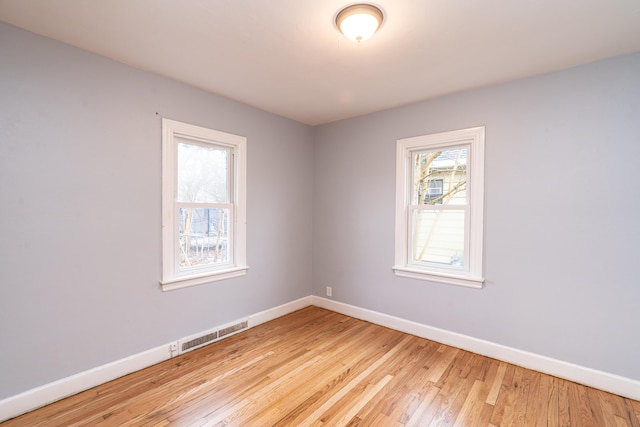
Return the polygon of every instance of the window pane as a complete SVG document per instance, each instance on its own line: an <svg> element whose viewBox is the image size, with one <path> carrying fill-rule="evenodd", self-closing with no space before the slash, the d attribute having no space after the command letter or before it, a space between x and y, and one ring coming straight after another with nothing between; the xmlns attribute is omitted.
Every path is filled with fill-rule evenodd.
<svg viewBox="0 0 640 427"><path fill-rule="evenodd" d="M203 266L213 266L230 262L229 231L230 208L222 208L203 209L199 208L179 208L179 246L180 254L179 265L181 269Z"/></svg>
<svg viewBox="0 0 640 427"><path fill-rule="evenodd" d="M464 267L465 212L461 210L422 210L414 209L412 215L413 235L412 261L417 262L423 261L452 266Z"/></svg>
<svg viewBox="0 0 640 427"><path fill-rule="evenodd" d="M422 151L413 153L412 159L413 169L413 180L412 205L434 205L439 204L456 205L467 204L467 147L461 147L442 151Z"/></svg>
<svg viewBox="0 0 640 427"><path fill-rule="evenodd" d="M178 188L177 194L178 202L221 203L229 203L229 187L228 183L229 169L229 151L223 147L209 147L188 143L183 138L178 144Z"/></svg>

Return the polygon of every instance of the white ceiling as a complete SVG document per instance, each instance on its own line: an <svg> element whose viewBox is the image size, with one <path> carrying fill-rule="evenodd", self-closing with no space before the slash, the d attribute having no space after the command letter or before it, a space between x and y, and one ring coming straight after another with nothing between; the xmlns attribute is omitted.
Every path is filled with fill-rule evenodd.
<svg viewBox="0 0 640 427"><path fill-rule="evenodd" d="M376 35L360 45L343 37L335 27L334 18L341 8L354 2L347 0L0 0L0 20L34 32L99 54L304 123L315 125L394 107L450 93L538 74L640 50L640 0L378 0L373 2L385 12L385 22Z"/></svg>

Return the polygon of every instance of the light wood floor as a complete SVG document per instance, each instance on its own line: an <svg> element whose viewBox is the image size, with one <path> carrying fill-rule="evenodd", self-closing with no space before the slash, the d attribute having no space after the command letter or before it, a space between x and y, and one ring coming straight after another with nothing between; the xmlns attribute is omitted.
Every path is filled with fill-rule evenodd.
<svg viewBox="0 0 640 427"><path fill-rule="evenodd" d="M595 426L640 426L640 402L635 401L458 349L375 325L315 307L309 307L221 341L87 391L1 424L1 426L139 426L200 426L223 425L246 426Z"/></svg>

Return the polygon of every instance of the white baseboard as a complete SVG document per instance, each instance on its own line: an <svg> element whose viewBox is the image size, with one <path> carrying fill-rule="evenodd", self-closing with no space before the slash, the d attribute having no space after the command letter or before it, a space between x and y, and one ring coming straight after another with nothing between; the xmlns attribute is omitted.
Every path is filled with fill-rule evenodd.
<svg viewBox="0 0 640 427"><path fill-rule="evenodd" d="M414 322L404 319L315 296L309 296L248 316L248 328L253 327L311 305L316 306L414 335L545 373L613 393L636 400L640 400L640 381L592 369L551 358ZM171 358L170 343L58 380L24 392L0 401L0 422L128 374L164 361Z"/></svg>
<svg viewBox="0 0 640 427"><path fill-rule="evenodd" d="M307 296L297 300L260 312L249 316L248 320L250 328L293 312L312 305L313 297L311 296Z"/></svg>
<svg viewBox="0 0 640 427"><path fill-rule="evenodd" d="M0 422L17 416L32 410L120 377L166 360L172 356L167 344L94 368L24 392L0 401Z"/></svg>
<svg viewBox="0 0 640 427"><path fill-rule="evenodd" d="M27 391L0 401L0 422L20 415L72 395L161 362L171 358L170 343L91 369ZM250 328L311 305L312 297L309 296L248 316L248 327Z"/></svg>
<svg viewBox="0 0 640 427"><path fill-rule="evenodd" d="M396 330L428 339L483 355L523 367L603 390L635 400L640 400L640 381L570 363L563 361L494 343L469 336L433 327L328 299L316 296L312 296L312 305L320 307Z"/></svg>

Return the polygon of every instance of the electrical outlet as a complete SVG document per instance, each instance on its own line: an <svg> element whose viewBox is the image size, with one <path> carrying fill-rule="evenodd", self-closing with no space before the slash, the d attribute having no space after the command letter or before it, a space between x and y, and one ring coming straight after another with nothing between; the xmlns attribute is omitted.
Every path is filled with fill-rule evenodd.
<svg viewBox="0 0 640 427"><path fill-rule="evenodd" d="M332 287L327 286L326 289L326 296L331 297L332 297Z"/></svg>
<svg viewBox="0 0 640 427"><path fill-rule="evenodd" d="M178 352L178 342L175 342L170 344L170 352L172 357L176 356Z"/></svg>

